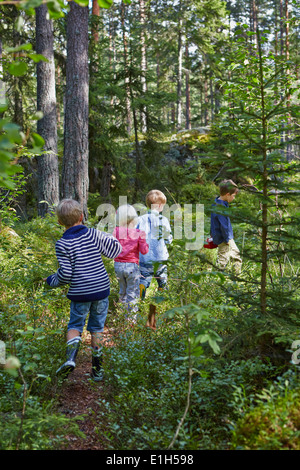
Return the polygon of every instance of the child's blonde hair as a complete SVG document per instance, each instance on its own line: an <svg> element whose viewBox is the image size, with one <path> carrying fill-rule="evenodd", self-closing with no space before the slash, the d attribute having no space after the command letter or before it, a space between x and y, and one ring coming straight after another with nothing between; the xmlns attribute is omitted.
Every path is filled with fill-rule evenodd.
<svg viewBox="0 0 300 470"><path fill-rule="evenodd" d="M120 226L127 226L131 223L134 222L135 226L136 225L138 218L137 212L136 211L134 207L128 204L127 205L123 205L118 208L117 213L117 225Z"/></svg>
<svg viewBox="0 0 300 470"><path fill-rule="evenodd" d="M154 204L161 204L165 205L167 200L165 195L159 190L152 190L150 191L149 191L146 197L146 204L148 208L151 208L151 205Z"/></svg>
<svg viewBox="0 0 300 470"><path fill-rule="evenodd" d="M60 223L66 227L70 227L74 225L79 222L83 212L80 204L76 200L70 199L64 199L59 202L56 211L57 217Z"/></svg>

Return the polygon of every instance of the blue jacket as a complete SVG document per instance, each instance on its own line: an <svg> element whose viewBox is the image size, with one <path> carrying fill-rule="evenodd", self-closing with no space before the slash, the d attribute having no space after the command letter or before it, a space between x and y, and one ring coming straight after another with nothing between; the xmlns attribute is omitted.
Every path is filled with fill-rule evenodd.
<svg viewBox="0 0 300 470"><path fill-rule="evenodd" d="M228 243L230 239L233 239L233 231L231 223L229 216L212 212L211 215L211 236L215 244L219 245L224 242ZM229 206L228 202L220 199L216 196L214 207L216 204L220 204L228 208Z"/></svg>
<svg viewBox="0 0 300 470"><path fill-rule="evenodd" d="M146 240L149 247L148 253L144 255L140 252L139 260L141 264L152 263L158 261L166 261L169 256L166 244L171 244L173 239L170 224L168 219L160 213L155 210L150 211L139 218L137 228L144 231L146 234Z"/></svg>

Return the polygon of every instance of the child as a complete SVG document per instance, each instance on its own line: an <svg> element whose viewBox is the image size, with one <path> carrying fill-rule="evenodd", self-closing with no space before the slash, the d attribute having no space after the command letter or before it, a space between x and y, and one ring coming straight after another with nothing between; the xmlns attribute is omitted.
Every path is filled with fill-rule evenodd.
<svg viewBox="0 0 300 470"><path fill-rule="evenodd" d="M233 232L231 222L229 216L228 216L211 212L211 234L214 244L218 245L217 264L220 269L224 270L230 260L232 260L236 274L239 274L241 270L242 261L239 250L237 247L233 238ZM224 180L219 184L220 196L216 197L214 205L219 204L228 208L230 203L234 200L238 192L238 186L231 180Z"/></svg>
<svg viewBox="0 0 300 470"><path fill-rule="evenodd" d="M146 197L146 204L148 208L148 213L140 216L138 227L146 233L146 239L149 246L149 251L146 255L140 254L140 298L145 299L146 290L150 285L153 275L156 278L159 289L165 289L167 286L167 269L166 262L169 256L166 244L172 244L172 235L169 220L161 214L166 203L166 197L160 190L151 190Z"/></svg>
<svg viewBox="0 0 300 470"><path fill-rule="evenodd" d="M75 361L81 341L81 336L87 315L89 314L87 329L91 334L92 356L92 378L96 381L102 380L102 354L100 345L101 333L103 331L108 309L108 298L110 291L110 282L101 255L111 258L115 258L120 253L122 248L119 242L110 235L92 228L88 228L82 224L83 216L82 209L79 203L72 199L64 199L58 205L56 210L58 221L66 229L61 239L57 241L55 246L59 267L56 273L49 276L46 280L50 287L57 287L70 284L67 296L71 301L70 312L70 320L68 324L66 362L57 370L57 374L62 374L66 377L75 367Z"/></svg>
<svg viewBox="0 0 300 470"><path fill-rule="evenodd" d="M128 313L134 312L133 316L129 315L128 319L134 322L136 321L137 304L139 297L139 253L145 254L148 253L149 248L146 242L146 233L136 228L138 217L134 207L129 205L124 205L119 207L117 214L117 220L118 224L112 235L118 239L122 246L122 252L115 260L114 266L116 275L119 282L120 289L119 293L121 302L125 303Z"/></svg>

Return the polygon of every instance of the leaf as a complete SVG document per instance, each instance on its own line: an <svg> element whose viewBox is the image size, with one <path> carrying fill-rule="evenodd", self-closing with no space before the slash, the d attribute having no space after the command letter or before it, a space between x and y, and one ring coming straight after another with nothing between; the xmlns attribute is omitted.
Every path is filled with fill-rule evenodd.
<svg viewBox="0 0 300 470"><path fill-rule="evenodd" d="M99 4L100 8L104 8L106 9L110 8L113 3L113 0L97 0L98 2L98 6Z"/></svg>
<svg viewBox="0 0 300 470"><path fill-rule="evenodd" d="M30 43L26 43L28 44L22 44L18 46L12 47L5 47L5 50L9 53L18 52L23 50L27 51L32 50L32 44Z"/></svg>
<svg viewBox="0 0 300 470"><path fill-rule="evenodd" d="M84 7L88 6L89 2L89 0L75 0L76 3L83 7Z"/></svg>
<svg viewBox="0 0 300 470"><path fill-rule="evenodd" d="M36 133L32 133L32 138L35 146L38 147L43 147L45 143L45 139L44 141L43 137Z"/></svg>
<svg viewBox="0 0 300 470"><path fill-rule="evenodd" d="M57 19L65 16L63 11L62 10L62 9L64 6L62 2L60 1L55 0L47 3L48 10L50 18L51 19Z"/></svg>
<svg viewBox="0 0 300 470"><path fill-rule="evenodd" d="M9 65L8 70L11 75L18 76L23 76L27 72L28 68L27 64L24 62L16 62L16 61L10 64Z"/></svg>
<svg viewBox="0 0 300 470"><path fill-rule="evenodd" d="M24 18L21 16L19 16L16 21L15 23L15 27L18 32L20 32L21 31L24 24Z"/></svg>
<svg viewBox="0 0 300 470"><path fill-rule="evenodd" d="M47 58L41 54L37 54L33 53L34 54L28 54L28 57L32 59L33 61L37 63L41 61L48 62L50 61Z"/></svg>
<svg viewBox="0 0 300 470"><path fill-rule="evenodd" d="M208 342L210 346L215 354L219 354L220 353L220 349L216 341L210 339Z"/></svg>
<svg viewBox="0 0 300 470"><path fill-rule="evenodd" d="M28 10L36 8L42 4L42 0L29 0L24 4L21 6L25 9L23 10Z"/></svg>

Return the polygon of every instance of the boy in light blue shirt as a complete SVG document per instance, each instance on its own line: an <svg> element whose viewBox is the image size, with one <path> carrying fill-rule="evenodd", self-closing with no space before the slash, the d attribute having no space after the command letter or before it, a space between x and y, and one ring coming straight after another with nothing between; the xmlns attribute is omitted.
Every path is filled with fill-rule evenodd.
<svg viewBox="0 0 300 470"><path fill-rule="evenodd" d="M149 212L139 217L138 228L146 233L146 241L149 246L149 250L147 254L140 254L139 262L140 272L140 298L145 299L146 289L149 287L153 277L156 279L159 289L165 289L167 286L167 267L166 262L170 256L166 245L172 243L172 235L169 220L161 214L166 203L166 197L160 190L151 190L146 197L146 204Z"/></svg>

